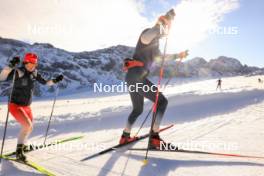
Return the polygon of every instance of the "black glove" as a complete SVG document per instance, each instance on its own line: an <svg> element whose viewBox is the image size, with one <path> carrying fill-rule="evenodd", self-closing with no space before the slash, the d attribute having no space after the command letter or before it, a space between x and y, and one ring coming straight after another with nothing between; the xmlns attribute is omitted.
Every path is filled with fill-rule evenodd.
<svg viewBox="0 0 264 176"><path fill-rule="evenodd" d="M14 67L18 64L20 63L20 58L17 56L16 56L12 58L9 63L9 66L13 68Z"/></svg>
<svg viewBox="0 0 264 176"><path fill-rule="evenodd" d="M57 83L63 80L64 76L63 78L63 75L60 75L58 76L54 79L51 80L55 83Z"/></svg>

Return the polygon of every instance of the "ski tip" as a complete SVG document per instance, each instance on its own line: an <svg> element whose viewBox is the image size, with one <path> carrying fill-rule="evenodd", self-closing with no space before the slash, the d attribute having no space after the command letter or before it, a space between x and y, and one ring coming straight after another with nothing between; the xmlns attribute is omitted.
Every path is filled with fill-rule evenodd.
<svg viewBox="0 0 264 176"><path fill-rule="evenodd" d="M174 126L174 124L172 124L167 127L170 128Z"/></svg>
<svg viewBox="0 0 264 176"><path fill-rule="evenodd" d="M85 137L85 135L79 135L81 136L70 137L69 140L81 139Z"/></svg>
<svg viewBox="0 0 264 176"><path fill-rule="evenodd" d="M148 160L146 159L144 159L143 162L143 166L146 166L148 164Z"/></svg>

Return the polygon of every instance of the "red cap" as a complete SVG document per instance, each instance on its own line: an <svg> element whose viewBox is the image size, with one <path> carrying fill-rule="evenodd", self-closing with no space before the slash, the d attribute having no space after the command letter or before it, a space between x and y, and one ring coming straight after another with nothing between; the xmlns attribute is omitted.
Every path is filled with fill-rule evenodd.
<svg viewBox="0 0 264 176"><path fill-rule="evenodd" d="M32 53L26 53L24 57L23 63L28 63L37 64L38 60L38 56L36 54Z"/></svg>

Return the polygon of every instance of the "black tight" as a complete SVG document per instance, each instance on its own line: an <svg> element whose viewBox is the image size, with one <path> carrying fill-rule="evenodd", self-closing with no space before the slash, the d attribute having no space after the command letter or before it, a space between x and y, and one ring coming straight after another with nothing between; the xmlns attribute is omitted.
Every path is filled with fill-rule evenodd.
<svg viewBox="0 0 264 176"><path fill-rule="evenodd" d="M156 100L157 88L153 83L146 78L139 82L137 81L127 79L127 85L130 86L136 86L136 84L138 84L138 88L137 89L135 88L131 90L133 91L129 91L133 107L133 109L128 118L128 122L127 127L129 130L135 122L139 115L143 112L144 102L144 97L152 101L153 103ZM157 109L157 113L156 120L154 124L153 130L156 131L159 129L160 123L163 116L165 112L168 102L164 96L160 91L159 95Z"/></svg>

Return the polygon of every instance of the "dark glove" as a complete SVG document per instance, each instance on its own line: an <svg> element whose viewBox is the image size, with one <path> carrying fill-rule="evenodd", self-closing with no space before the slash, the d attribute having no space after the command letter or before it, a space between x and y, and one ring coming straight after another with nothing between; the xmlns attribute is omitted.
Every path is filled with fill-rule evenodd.
<svg viewBox="0 0 264 176"><path fill-rule="evenodd" d="M51 80L55 83L57 83L63 80L64 76L63 78L63 75L60 75L58 76L54 79Z"/></svg>
<svg viewBox="0 0 264 176"><path fill-rule="evenodd" d="M14 67L18 64L20 63L20 58L17 56L16 56L12 58L9 63L9 66L13 68Z"/></svg>

